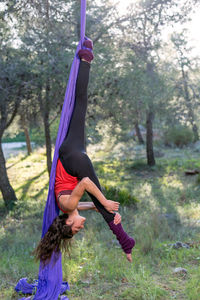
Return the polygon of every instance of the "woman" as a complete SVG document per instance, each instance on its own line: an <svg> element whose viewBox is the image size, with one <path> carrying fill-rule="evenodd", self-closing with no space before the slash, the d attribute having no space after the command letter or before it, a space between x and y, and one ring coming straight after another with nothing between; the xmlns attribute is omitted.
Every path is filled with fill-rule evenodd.
<svg viewBox="0 0 200 300"><path fill-rule="evenodd" d="M60 250L61 240L65 240L70 238L84 228L85 218L80 216L78 210L95 209L100 212L112 231L116 236L127 257L128 261L132 261L131 251L135 244L135 240L128 236L124 231L121 224L121 215L113 213L119 209L119 202L107 200L101 191L101 187L91 162L86 153L85 142L85 117L87 109L87 89L89 78L90 64L93 59L93 55L92 51L93 47L91 40L85 40L83 44L83 49L80 50L78 54L81 60L76 84L75 101L75 105L67 134L59 150L59 157L56 170L55 189L55 194L57 203L60 210L64 212L64 215L57 217L52 224L36 250L37 257L44 261L50 258L52 252ZM80 203L79 201L83 195L86 190L93 202ZM56 234L57 238L53 238ZM49 255L44 254L49 252Z"/></svg>

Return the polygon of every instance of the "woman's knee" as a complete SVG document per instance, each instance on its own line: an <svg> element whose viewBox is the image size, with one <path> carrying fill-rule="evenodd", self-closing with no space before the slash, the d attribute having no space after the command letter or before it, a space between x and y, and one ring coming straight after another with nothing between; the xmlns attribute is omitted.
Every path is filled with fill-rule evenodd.
<svg viewBox="0 0 200 300"><path fill-rule="evenodd" d="M92 181L88 178L90 177L84 177L83 179L82 177L81 183L85 189L86 189L91 182Z"/></svg>

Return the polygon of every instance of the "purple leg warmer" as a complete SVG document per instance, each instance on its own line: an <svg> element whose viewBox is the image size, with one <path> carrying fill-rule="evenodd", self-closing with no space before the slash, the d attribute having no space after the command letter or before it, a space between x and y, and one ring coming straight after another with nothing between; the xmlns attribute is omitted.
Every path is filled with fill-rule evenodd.
<svg viewBox="0 0 200 300"><path fill-rule="evenodd" d="M79 59L84 59L89 62L91 62L93 59L94 58L92 50L93 49L93 45L92 41L88 39L89 40L85 40L83 44L83 47L80 51L79 49L78 56L81 58Z"/></svg>
<svg viewBox="0 0 200 300"><path fill-rule="evenodd" d="M108 223L109 226L112 231L116 236L123 250L126 254L130 254L132 252L132 248L133 248L135 244L135 240L132 238L124 231L122 226L121 223L120 223L116 225L115 226L114 221L110 221L112 222Z"/></svg>

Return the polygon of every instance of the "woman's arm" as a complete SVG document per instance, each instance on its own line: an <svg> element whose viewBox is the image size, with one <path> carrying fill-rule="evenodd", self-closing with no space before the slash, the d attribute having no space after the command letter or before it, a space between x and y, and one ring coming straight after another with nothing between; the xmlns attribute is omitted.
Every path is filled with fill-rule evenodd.
<svg viewBox="0 0 200 300"><path fill-rule="evenodd" d="M77 209L81 211L82 210L95 210L96 208L93 202L79 202L77 208Z"/></svg>
<svg viewBox="0 0 200 300"><path fill-rule="evenodd" d="M66 197L65 195L61 195L59 199L60 203L61 204L63 209L67 211L72 211L78 207L79 203L79 202L85 191L89 192L90 193L96 197L99 201L107 210L107 211L112 212L117 211L119 207L119 202L116 202L111 200L107 200L100 190L99 189L88 177L84 177L77 185L72 192L70 196L71 197L64 198Z"/></svg>
<svg viewBox="0 0 200 300"><path fill-rule="evenodd" d="M111 200L107 200L106 198L99 189L92 181L89 177L86 177L82 179L79 184L83 186L84 192L85 190L95 196L99 201L108 211L113 213L113 212L118 210L119 206L119 202L116 202ZM74 191L76 189L75 187Z"/></svg>
<svg viewBox="0 0 200 300"><path fill-rule="evenodd" d="M79 202L77 209L80 211L83 210L81 211L86 210L96 210L98 213L98 211L95 206L93 202ZM116 213L114 219L114 224L116 225L120 223L121 223L121 215L118 213Z"/></svg>

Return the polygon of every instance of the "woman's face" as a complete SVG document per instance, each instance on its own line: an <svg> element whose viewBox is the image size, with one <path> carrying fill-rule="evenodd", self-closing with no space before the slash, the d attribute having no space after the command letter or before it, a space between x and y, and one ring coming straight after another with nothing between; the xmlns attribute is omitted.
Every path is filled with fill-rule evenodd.
<svg viewBox="0 0 200 300"><path fill-rule="evenodd" d="M84 225L86 218L83 217L79 215L75 215L72 220L66 220L66 224L68 225L71 225L72 231L73 235L77 233L82 229L84 228ZM72 221L71 224L70 223L69 221Z"/></svg>

